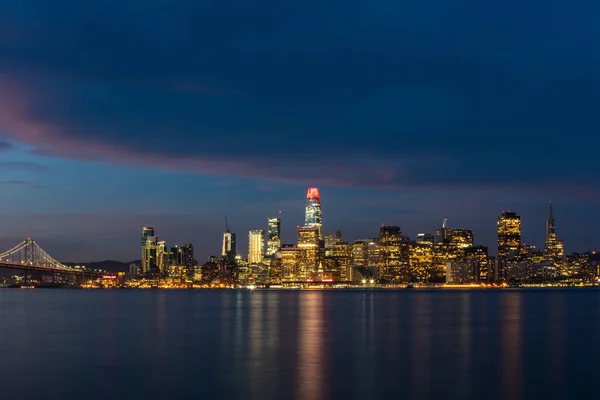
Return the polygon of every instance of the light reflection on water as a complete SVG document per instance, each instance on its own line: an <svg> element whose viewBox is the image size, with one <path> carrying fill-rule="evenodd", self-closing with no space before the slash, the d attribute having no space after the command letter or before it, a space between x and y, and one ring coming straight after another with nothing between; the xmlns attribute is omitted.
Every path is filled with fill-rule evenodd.
<svg viewBox="0 0 600 400"><path fill-rule="evenodd" d="M145 398L300 399L436 398L459 399L595 398L596 375L600 365L600 290L410 291L82 291L54 290L21 291L0 289L0 390L4 399L56 398L67 399Z"/></svg>

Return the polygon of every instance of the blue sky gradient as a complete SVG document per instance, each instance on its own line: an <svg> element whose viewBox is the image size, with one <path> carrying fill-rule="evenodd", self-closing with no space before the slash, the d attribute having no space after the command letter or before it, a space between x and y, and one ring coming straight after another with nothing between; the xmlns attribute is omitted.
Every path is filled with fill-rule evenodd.
<svg viewBox="0 0 600 400"><path fill-rule="evenodd" d="M287 1L109 1L98 2L29 0L0 3L0 247L8 248L29 235L63 261L130 260L138 258L141 226L153 225L161 238L173 243L193 242L200 260L218 252L226 214L245 252L247 230L265 227L267 217L283 209L283 240L295 242L294 226L302 223L306 186L318 186L322 193L325 231L341 230L346 240L376 235L380 223L398 224L410 238L421 232L432 232L447 217L451 226L473 228L477 242L495 250L495 219L500 211L511 209L523 216L524 241L542 246L548 199L554 201L558 235L564 239L567 252L598 248L598 164L600 87L600 26L596 21L600 5L594 2L511 0L496 4L474 1Z"/></svg>

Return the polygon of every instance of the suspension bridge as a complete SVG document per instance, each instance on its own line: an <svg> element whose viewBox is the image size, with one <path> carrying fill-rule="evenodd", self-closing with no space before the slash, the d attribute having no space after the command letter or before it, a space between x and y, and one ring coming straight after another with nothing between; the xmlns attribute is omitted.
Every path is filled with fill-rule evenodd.
<svg viewBox="0 0 600 400"><path fill-rule="evenodd" d="M5 252L0 254L0 268L5 268L21 270L26 272L35 271L50 274L57 274L74 275L82 277L97 278L106 277L106 274L100 272L70 267L63 264L53 258L45 251L32 239L28 238L13 248Z"/></svg>

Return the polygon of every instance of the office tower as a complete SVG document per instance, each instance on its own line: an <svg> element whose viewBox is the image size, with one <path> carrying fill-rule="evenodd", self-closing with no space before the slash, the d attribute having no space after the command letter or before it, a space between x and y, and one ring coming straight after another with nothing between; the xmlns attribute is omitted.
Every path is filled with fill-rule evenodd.
<svg viewBox="0 0 600 400"><path fill-rule="evenodd" d="M297 274L300 278L308 278L317 272L320 260L320 228L317 226L297 226L298 238L298 247L301 251Z"/></svg>
<svg viewBox="0 0 600 400"><path fill-rule="evenodd" d="M444 219L442 225L441 229L436 230L436 244L441 244L446 242L447 240L447 219Z"/></svg>
<svg viewBox="0 0 600 400"><path fill-rule="evenodd" d="M267 247L266 256L270 257L274 256L281 247L281 221L280 217L272 217L268 219L268 226Z"/></svg>
<svg viewBox="0 0 600 400"><path fill-rule="evenodd" d="M562 267L562 263L564 256L564 248L563 244L561 240L557 239L555 227L555 220L554 220L552 203L550 201L549 206L549 213L548 217L546 221L546 228L545 251L547 259L553 263L558 268Z"/></svg>
<svg viewBox="0 0 600 400"><path fill-rule="evenodd" d="M380 249L379 254L380 258L379 273L380 280L388 281L410 281L410 277L408 276L410 259L409 244L408 238L404 237L399 226L381 225L378 242Z"/></svg>
<svg viewBox="0 0 600 400"><path fill-rule="evenodd" d="M171 248L172 256L173 260L172 261L173 264L178 266L193 267L195 264L193 245L191 244L184 244L180 245L176 245Z"/></svg>
<svg viewBox="0 0 600 400"><path fill-rule="evenodd" d="M294 281L300 279L304 279L304 276L300 276L299 271L299 264L302 257L301 256L303 250L295 245L282 245L280 250L277 254L277 258L279 261L281 272L282 280L287 281Z"/></svg>
<svg viewBox="0 0 600 400"><path fill-rule="evenodd" d="M434 255L433 242L433 234L430 238L426 238L417 236L417 241L409 246L410 254L410 269L416 280L420 282L431 280L434 274L433 267L432 269Z"/></svg>
<svg viewBox="0 0 600 400"><path fill-rule="evenodd" d="M521 247L521 218L515 212L502 212L497 221L498 245L498 257L499 261L504 261L508 259L510 255L517 255Z"/></svg>
<svg viewBox="0 0 600 400"><path fill-rule="evenodd" d="M322 219L320 199L320 194L318 188L309 188L307 192L306 200L305 217L305 226L310 227L316 227L318 230L318 237L320 241L322 238Z"/></svg>
<svg viewBox="0 0 600 400"><path fill-rule="evenodd" d="M148 260L147 258L148 256L146 248L147 244L149 238L154 238L154 231L153 227L143 227L142 235L141 240L141 260L140 273L143 275L149 272Z"/></svg>
<svg viewBox="0 0 600 400"><path fill-rule="evenodd" d="M472 230L468 229L449 228L447 224L447 219L444 219L442 227L436 231L436 244L445 244L462 248L473 246L474 240Z"/></svg>
<svg viewBox="0 0 600 400"><path fill-rule="evenodd" d="M156 272L156 238L154 234L154 229L151 227L144 227L142 234L142 248L141 271L141 275L147 275Z"/></svg>
<svg viewBox="0 0 600 400"><path fill-rule="evenodd" d="M264 255L264 230L249 230L249 236L248 263L252 265L262 264Z"/></svg>
<svg viewBox="0 0 600 400"><path fill-rule="evenodd" d="M470 247L474 245L474 239L473 235L472 230L468 229L459 229L453 228L447 230L447 240L451 246L455 246L459 248L465 248Z"/></svg>
<svg viewBox="0 0 600 400"><path fill-rule="evenodd" d="M487 282L489 273L488 268L488 248L483 246L474 246L465 249L466 256L465 254L466 261L470 263L474 270L474 274L476 281L481 282Z"/></svg>
<svg viewBox="0 0 600 400"><path fill-rule="evenodd" d="M352 244L345 242L338 242L333 245L333 254L332 254L330 267L328 271L326 271L326 275L336 281L352 281L352 271L351 267L352 257L352 251L353 247Z"/></svg>
<svg viewBox="0 0 600 400"><path fill-rule="evenodd" d="M230 233L232 232L228 231L223 234L222 255L224 257L231 258L231 259L235 258L236 250L236 237L235 233Z"/></svg>
<svg viewBox="0 0 600 400"><path fill-rule="evenodd" d="M157 267L161 274L164 275L170 265L170 253L167 248L166 241L158 241L156 248L156 261Z"/></svg>
<svg viewBox="0 0 600 400"><path fill-rule="evenodd" d="M418 233L416 239L416 243L420 245L433 245L434 243L434 237L432 234L424 233Z"/></svg>
<svg viewBox="0 0 600 400"><path fill-rule="evenodd" d="M193 278L194 274L194 269L196 265L196 261L194 258L194 252L192 244L184 244L180 245L177 245L171 248L171 257L172 259L171 264L176 267L174 271L174 275L181 277Z"/></svg>

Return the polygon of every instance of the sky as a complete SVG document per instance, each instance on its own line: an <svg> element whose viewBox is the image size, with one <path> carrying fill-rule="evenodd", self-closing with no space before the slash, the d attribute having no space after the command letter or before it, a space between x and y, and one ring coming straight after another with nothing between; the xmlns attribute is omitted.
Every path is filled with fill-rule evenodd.
<svg viewBox="0 0 600 400"><path fill-rule="evenodd" d="M139 260L141 227L152 225L160 239L172 244L193 242L198 261L219 253L225 214L238 238L238 251L247 252L247 230L266 228L266 219L282 210L283 242L295 243L295 226L302 224L307 186L320 187L325 232L341 230L344 241L376 236L381 223L399 225L411 239L421 232L434 232L447 217L449 227L473 229L476 242L496 251L496 218L503 209L517 212L522 218L524 241L542 247L549 200L553 202L558 236L564 240L567 253L600 248L599 156L600 62L600 3L592 1L508 0L503 2L423 0L327 0L201 1L160 0L83 2L74 0L26 0L0 2L0 250L8 249L30 236L52 255L62 261Z"/></svg>

